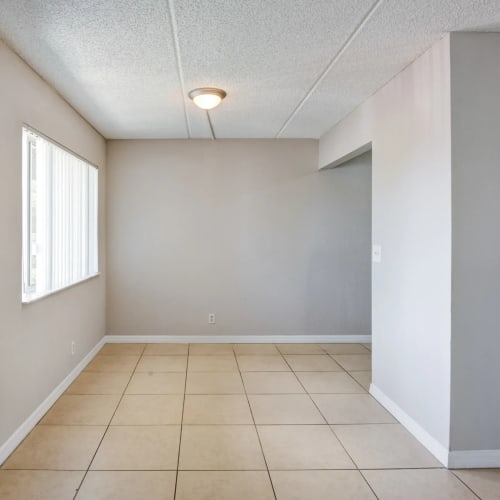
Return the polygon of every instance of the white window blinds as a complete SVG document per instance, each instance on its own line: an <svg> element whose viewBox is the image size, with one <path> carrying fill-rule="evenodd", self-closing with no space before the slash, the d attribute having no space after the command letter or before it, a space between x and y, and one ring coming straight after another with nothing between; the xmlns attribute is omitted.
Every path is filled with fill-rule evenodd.
<svg viewBox="0 0 500 500"><path fill-rule="evenodd" d="M23 301L27 302L95 275L98 271L98 169L90 164L28 128L23 128Z"/></svg>

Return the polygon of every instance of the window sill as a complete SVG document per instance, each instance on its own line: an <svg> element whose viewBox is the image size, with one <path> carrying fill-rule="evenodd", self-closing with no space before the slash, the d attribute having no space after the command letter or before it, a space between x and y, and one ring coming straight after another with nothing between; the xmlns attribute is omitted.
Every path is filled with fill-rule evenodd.
<svg viewBox="0 0 500 500"><path fill-rule="evenodd" d="M37 295L33 294L29 295L25 295L23 294L21 303L24 305L30 304L59 293L63 291L76 286L80 284L98 277L102 274L98 272L88 276L78 281L72 283L63 287L41 294Z"/></svg>

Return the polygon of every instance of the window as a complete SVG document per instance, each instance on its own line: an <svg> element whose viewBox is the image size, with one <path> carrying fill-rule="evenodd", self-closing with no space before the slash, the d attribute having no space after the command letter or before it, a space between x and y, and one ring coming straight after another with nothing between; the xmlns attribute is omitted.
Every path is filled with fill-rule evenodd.
<svg viewBox="0 0 500 500"><path fill-rule="evenodd" d="M71 153L31 129L23 127L23 302L28 302L98 274L98 170L86 161Z"/></svg>

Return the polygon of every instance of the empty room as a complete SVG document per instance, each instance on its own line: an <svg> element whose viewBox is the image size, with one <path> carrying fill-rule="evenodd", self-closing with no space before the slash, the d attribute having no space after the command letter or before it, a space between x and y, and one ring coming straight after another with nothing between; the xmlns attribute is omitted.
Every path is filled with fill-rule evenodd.
<svg viewBox="0 0 500 500"><path fill-rule="evenodd" d="M0 265L0 500L500 500L500 0L0 0Z"/></svg>

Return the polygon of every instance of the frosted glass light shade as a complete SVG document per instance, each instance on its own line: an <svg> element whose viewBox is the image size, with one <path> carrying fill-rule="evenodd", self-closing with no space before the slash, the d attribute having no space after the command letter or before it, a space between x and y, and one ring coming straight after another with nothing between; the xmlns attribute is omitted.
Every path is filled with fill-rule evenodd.
<svg viewBox="0 0 500 500"><path fill-rule="evenodd" d="M220 104L222 100L226 97L226 92L220 89L214 88L199 88L189 92L189 96L198 107L202 109L209 110L214 108Z"/></svg>

